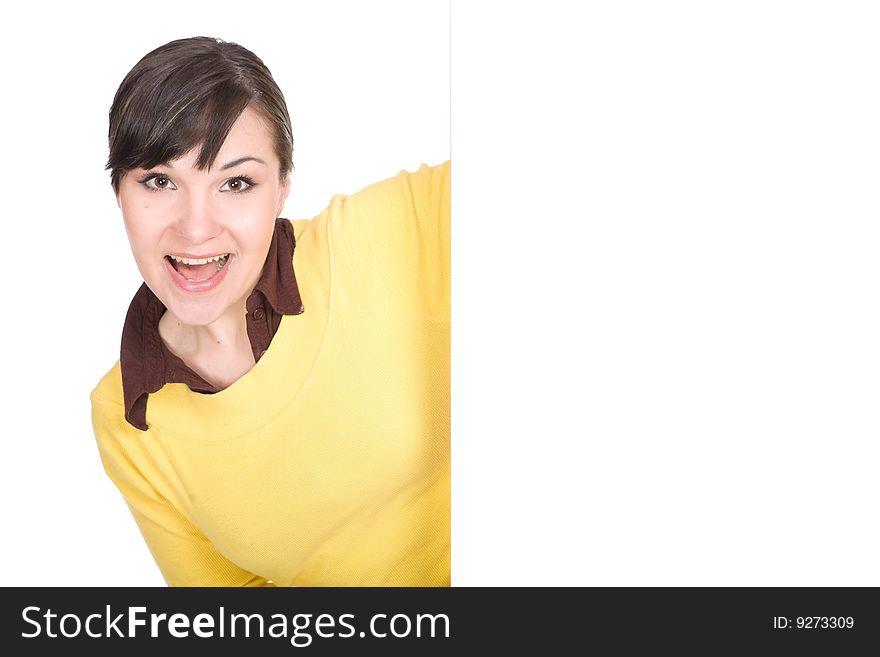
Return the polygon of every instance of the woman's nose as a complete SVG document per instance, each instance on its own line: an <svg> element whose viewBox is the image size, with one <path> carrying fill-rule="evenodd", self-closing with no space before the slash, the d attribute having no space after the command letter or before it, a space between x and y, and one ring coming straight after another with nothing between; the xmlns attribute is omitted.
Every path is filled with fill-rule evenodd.
<svg viewBox="0 0 880 657"><path fill-rule="evenodd" d="M187 241L194 245L205 243L218 235L220 231L220 226L217 220L216 211L208 195L190 193L182 195L176 223L177 230Z"/></svg>

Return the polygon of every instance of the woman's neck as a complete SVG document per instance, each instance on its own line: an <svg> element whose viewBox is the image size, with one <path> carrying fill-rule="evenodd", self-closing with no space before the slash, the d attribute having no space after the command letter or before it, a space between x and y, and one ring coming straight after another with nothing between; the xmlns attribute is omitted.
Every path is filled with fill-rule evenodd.
<svg viewBox="0 0 880 657"><path fill-rule="evenodd" d="M211 324L195 326L183 324L167 310L159 321L159 334L168 348L206 381L219 388L225 388L251 369L255 363L247 331L245 306L243 302L240 306L231 307Z"/></svg>

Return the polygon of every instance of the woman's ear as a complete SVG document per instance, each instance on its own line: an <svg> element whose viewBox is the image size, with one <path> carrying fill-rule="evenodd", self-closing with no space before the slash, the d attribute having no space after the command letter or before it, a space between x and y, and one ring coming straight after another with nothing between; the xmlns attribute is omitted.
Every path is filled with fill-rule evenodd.
<svg viewBox="0 0 880 657"><path fill-rule="evenodd" d="M276 217L280 216L283 210L285 203L290 191L291 181L291 176L287 174L279 190L278 203L276 211Z"/></svg>

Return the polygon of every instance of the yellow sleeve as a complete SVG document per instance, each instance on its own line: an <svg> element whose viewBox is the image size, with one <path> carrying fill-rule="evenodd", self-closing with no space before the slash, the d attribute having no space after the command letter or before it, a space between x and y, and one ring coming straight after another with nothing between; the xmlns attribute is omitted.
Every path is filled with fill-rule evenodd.
<svg viewBox="0 0 880 657"><path fill-rule="evenodd" d="M170 503L142 473L132 455L125 447L126 443L134 445L148 437L125 422L121 405L92 395L92 421L103 465L107 474L122 494L168 586L203 586L207 587L274 586L270 581L242 569L218 553L209 540L191 524L185 516Z"/></svg>
<svg viewBox="0 0 880 657"><path fill-rule="evenodd" d="M423 319L449 320L450 248L450 161L435 166L422 165L414 172L402 171L393 177L367 187L352 195L335 199L330 230L336 287L334 294L336 302L360 312L416 316Z"/></svg>

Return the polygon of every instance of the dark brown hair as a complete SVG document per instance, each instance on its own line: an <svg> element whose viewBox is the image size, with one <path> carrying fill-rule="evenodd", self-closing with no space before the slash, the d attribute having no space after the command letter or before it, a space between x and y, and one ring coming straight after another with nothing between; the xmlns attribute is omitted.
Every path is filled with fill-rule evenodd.
<svg viewBox="0 0 880 657"><path fill-rule="evenodd" d="M248 106L252 106L261 116L274 136L275 151L280 161L280 176L285 177L292 169L292 127L284 97L264 63L252 52L237 44L207 37L196 37L169 42L144 56L126 76L116 93L109 114L109 156L106 168L111 171L111 183L116 194L124 174L135 167L150 168L177 158L201 144L196 166L200 169L210 168L235 121Z"/></svg>

